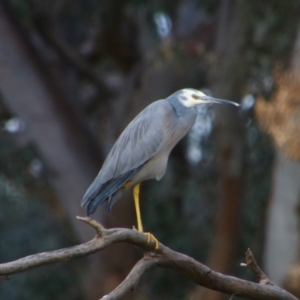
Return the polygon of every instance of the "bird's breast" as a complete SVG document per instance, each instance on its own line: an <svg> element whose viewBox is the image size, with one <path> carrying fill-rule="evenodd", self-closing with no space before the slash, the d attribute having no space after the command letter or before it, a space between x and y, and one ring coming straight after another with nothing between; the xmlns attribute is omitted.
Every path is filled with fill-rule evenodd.
<svg viewBox="0 0 300 300"><path fill-rule="evenodd" d="M145 180L154 178L158 180L162 178L166 171L168 160L170 153L174 147L187 133L191 128L195 122L196 118L196 111L190 108L181 111L180 113L177 113L176 110L170 110L165 114L164 119L162 123L162 127L159 129L161 134L160 137L160 145L157 151L143 166L131 179L132 180L132 184L140 182ZM152 141L150 139L147 144L151 145Z"/></svg>
<svg viewBox="0 0 300 300"><path fill-rule="evenodd" d="M135 183L150 179L154 179L154 178L158 180L162 178L165 174L168 160L168 153L160 152L159 153L150 159L142 168L138 173L133 176L131 180Z"/></svg>

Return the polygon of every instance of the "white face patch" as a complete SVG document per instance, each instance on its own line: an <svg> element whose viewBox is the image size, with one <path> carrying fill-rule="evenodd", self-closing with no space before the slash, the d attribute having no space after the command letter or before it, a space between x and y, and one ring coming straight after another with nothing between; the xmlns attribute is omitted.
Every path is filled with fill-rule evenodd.
<svg viewBox="0 0 300 300"><path fill-rule="evenodd" d="M206 103L208 101L202 100L201 101L201 97L206 96L205 94L199 91L191 89L183 89L179 95L179 101L186 107L192 108L193 107L202 103Z"/></svg>

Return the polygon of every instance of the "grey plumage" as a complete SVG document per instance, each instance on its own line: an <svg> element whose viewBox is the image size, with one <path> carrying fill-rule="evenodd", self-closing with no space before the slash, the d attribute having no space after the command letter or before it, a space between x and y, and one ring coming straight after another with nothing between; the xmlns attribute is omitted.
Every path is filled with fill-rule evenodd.
<svg viewBox="0 0 300 300"><path fill-rule="evenodd" d="M85 194L82 201L82 206L86 206L88 215L92 214L101 203L107 201L107 210L109 211L113 203L117 201L125 184L130 182L130 186L134 186L135 184L148 179L155 178L159 180L165 173L169 155L174 146L184 137L194 124L197 116L197 112L195 106L201 103L219 102L223 101L206 96L200 91L189 89L184 89L173 94L164 100L159 100L154 102L148 106L129 123L118 139L109 153L99 173Z"/></svg>

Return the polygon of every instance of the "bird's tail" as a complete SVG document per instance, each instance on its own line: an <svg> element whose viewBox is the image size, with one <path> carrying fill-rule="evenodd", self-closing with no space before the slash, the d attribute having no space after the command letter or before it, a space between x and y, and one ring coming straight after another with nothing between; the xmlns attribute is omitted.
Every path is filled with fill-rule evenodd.
<svg viewBox="0 0 300 300"><path fill-rule="evenodd" d="M82 200L81 205L86 208L87 214L88 216L95 212L98 206L108 200L107 207L107 211L111 211L110 210L112 206L118 199L117 195L120 195L120 193L117 193L124 185L137 171L137 169L133 169L117 177L110 180L103 184L100 185L98 175L87 191L84 196Z"/></svg>

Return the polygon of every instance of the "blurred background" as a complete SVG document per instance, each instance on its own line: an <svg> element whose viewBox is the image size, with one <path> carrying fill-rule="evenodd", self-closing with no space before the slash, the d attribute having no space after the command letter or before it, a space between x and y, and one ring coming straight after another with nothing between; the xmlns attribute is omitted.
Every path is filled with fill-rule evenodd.
<svg viewBox="0 0 300 300"><path fill-rule="evenodd" d="M167 174L160 182L150 181L142 184L141 195L142 214L145 229L151 232L165 245L191 256L218 271L251 280L256 280L248 269L239 266L248 247L252 249L259 263L273 281L300 296L300 259L299 228L300 200L300 2L296 0L283 1L211 0L76 0L0 0L0 197L0 261L4 262L43 251L48 251L88 241L94 234L93 230L75 219L86 214L79 204L83 194L97 173L114 142L131 119L147 105L185 87L200 89L213 96L242 103L240 109L224 106L200 106L198 119L190 134L176 146L170 157ZM13 276L10 280L0 282L0 299L97 299L110 291L123 280L142 253L130 245L118 244L92 256L65 263L43 267ZM222 300L230 297L198 287L183 275L162 269L154 269L143 277L135 292L128 295L123 299L155 299ZM104 205L92 216L107 227L132 227L135 223L133 202L130 191L106 214Z"/></svg>

